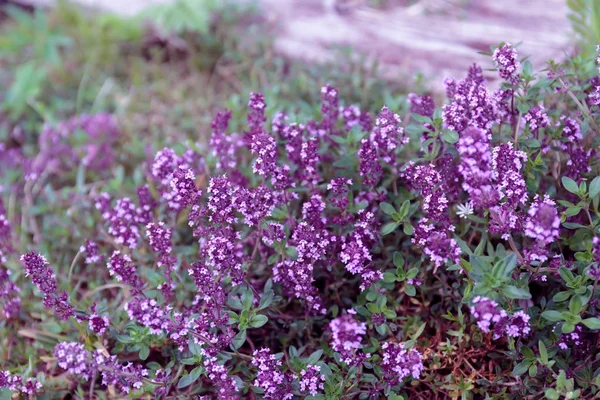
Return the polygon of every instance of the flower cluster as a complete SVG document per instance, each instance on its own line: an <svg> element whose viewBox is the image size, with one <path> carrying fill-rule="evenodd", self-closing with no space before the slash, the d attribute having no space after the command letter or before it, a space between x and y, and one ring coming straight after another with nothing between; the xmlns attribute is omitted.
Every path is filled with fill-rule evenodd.
<svg viewBox="0 0 600 400"><path fill-rule="evenodd" d="M253 354L252 365L257 368L257 374L253 384L264 392L264 396L265 400L290 400L294 397L290 387L289 377L279 371L282 364L280 360L267 349L256 350Z"/></svg>
<svg viewBox="0 0 600 400"><path fill-rule="evenodd" d="M418 166L410 163L404 172L405 177L414 189L420 191L423 201L423 208L426 212L426 216L419 221L415 229L415 233L411 241L423 249L424 253L429 256L436 266L436 268L445 263L451 262L458 263L461 251L457 243L452 237L454 227L450 225L446 213L448 206L448 201L445 194L445 188L440 175L434 165Z"/></svg>
<svg viewBox="0 0 600 400"><path fill-rule="evenodd" d="M509 316L505 310L501 309L497 302L477 295L473 300L470 308L471 314L477 321L477 325L482 332L489 333L493 331L495 339L505 336L516 338L526 336L532 331L529 324L530 316L523 311L516 311L513 315Z"/></svg>
<svg viewBox="0 0 600 400"><path fill-rule="evenodd" d="M0 304L2 304L2 311L5 319L9 320L15 318L19 315L21 308L20 288L11 279L11 271L1 266L0 267Z"/></svg>
<svg viewBox="0 0 600 400"><path fill-rule="evenodd" d="M517 85L520 77L519 71L521 66L519 61L517 52L510 43L507 43L495 49L493 55L493 60L501 78L513 85Z"/></svg>
<svg viewBox="0 0 600 400"><path fill-rule="evenodd" d="M363 337L366 333L366 324L363 322L357 322L353 316L356 313L350 309L349 313L334 319L329 324L329 328L331 332L331 347L342 355L342 361L352 365L354 361L355 352L362 347L362 341Z"/></svg>
<svg viewBox="0 0 600 400"><path fill-rule="evenodd" d="M521 74L517 51L509 43L496 49L492 59L504 82L496 92L487 89L482 68L473 65L463 80L446 80L448 100L440 114L431 95L410 94L391 109L385 106L376 114L344 102L335 86L325 85L312 119L304 120L308 107L271 113L261 92L249 95L247 121L231 120L239 114L223 109L215 115L206 142L178 150L151 143L131 160L146 160L136 169L127 162L121 188L105 177L109 169L96 169L100 156L85 160L76 144L77 166L71 157L56 161L46 170L23 159L24 185L9 177L5 180L12 196L8 214L0 201L0 299L7 332L56 332L82 342L59 342L52 352L41 340L34 351L23 353L23 335L13 335L9 341L18 356L8 360L10 371L28 371L16 363L40 353L44 362L31 363L31 373L48 376L66 371L59 382L97 392L100 386L109 386L123 397L186 397L236 399L246 396L280 400L300 397L373 398L398 396L424 398L431 394L431 381L453 382L436 360L451 357L453 348L466 349L473 366L466 373L484 376L486 382L472 381L473 397L497 393L510 397L542 391L542 383L559 391L552 381L562 368L569 374L593 358L600 305L594 282L600 278L600 236L598 232L598 182L591 173L597 168L596 107L573 109L599 78L580 77L567 86L576 96L566 96L561 80L573 77L550 63L550 79L537 80L533 88ZM540 340L548 346L549 368L528 368L530 379L507 380L506 366L515 374L531 359L525 349L541 349ZM56 273L44 257L31 251L21 257L28 287L12 257L16 248L30 248L29 239L64 264ZM0 371L0 386L32 395L39 389L37 382ZM43 304L63 320L74 316L78 331L71 322L49 320L48 312L19 299L33 288L44 296ZM29 207L44 201L65 212L68 224ZM76 304L58 289L58 277L68 273L70 290L78 293ZM9 147L28 142L14 133L0 148L2 166ZM70 188L77 171L87 172L84 190ZM452 335L458 329L482 331L481 335ZM579 193L563 178L566 173L580 186ZM435 390L449 396L452 390L441 384ZM431 353L422 346L444 342ZM21 223L13 231L8 217ZM13 201L24 195L26 206ZM91 202L99 212L88 214ZM464 375L459 364L451 371ZM95 271L100 262L108 268ZM49 195L60 187L60 196Z"/></svg>
<svg viewBox="0 0 600 400"><path fill-rule="evenodd" d="M42 384L35 379L31 378L24 378L19 376L13 375L8 371L0 371L0 388L7 388L12 391L15 391L24 395L30 398L34 398L37 394L41 393Z"/></svg>
<svg viewBox="0 0 600 400"><path fill-rule="evenodd" d="M401 343L395 343L391 344L386 342L381 347L383 351L381 365L386 383L390 386L396 386L406 378L410 376L415 379L419 379L424 367L422 360L422 354L418 351L414 349L408 349Z"/></svg>
<svg viewBox="0 0 600 400"><path fill-rule="evenodd" d="M107 170L114 164L114 156L113 149L120 136L120 130L115 116L107 113L89 114L78 115L64 121L60 121L55 124L45 124L39 137L39 145L40 151L38 155L33 161L33 168L37 171L43 167L45 171L59 172L78 167L81 163L89 171L101 172Z"/></svg>
<svg viewBox="0 0 600 400"><path fill-rule="evenodd" d="M488 132L497 119L496 100L492 93L491 94L485 86L481 68L475 65L470 68L466 78L458 82L447 81L446 85L448 97L451 99L451 103L443 106L443 119L448 129L458 132L459 134L469 127L478 128Z"/></svg>
<svg viewBox="0 0 600 400"><path fill-rule="evenodd" d="M547 261L547 250L544 249L556 240L559 236L560 218L554 201L550 199L548 195L541 197L537 194L528 211L528 216L525 222L524 229L525 235L535 240L535 249L532 251L531 260Z"/></svg>
<svg viewBox="0 0 600 400"><path fill-rule="evenodd" d="M49 266L49 264L45 257L34 252L30 252L21 256L20 259L25 268L26 276L29 276L34 284L44 296L43 302L46 307L54 310L57 315L62 319L67 319L74 315L74 307L70 304L67 292L59 293L55 273Z"/></svg>
<svg viewBox="0 0 600 400"><path fill-rule="evenodd" d="M307 393L312 396L316 396L323 391L324 387L325 376L320 372L321 370L320 366L312 365L307 365L306 368L301 370L300 375L300 389L303 393Z"/></svg>

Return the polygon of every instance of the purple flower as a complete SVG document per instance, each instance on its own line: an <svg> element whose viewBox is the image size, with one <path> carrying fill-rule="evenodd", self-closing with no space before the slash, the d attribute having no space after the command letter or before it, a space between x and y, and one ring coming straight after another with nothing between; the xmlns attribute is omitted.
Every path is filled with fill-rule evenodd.
<svg viewBox="0 0 600 400"><path fill-rule="evenodd" d="M299 379L301 379L299 383L301 392L310 394L312 396L316 396L321 393L323 393L324 388L325 376L320 373L320 366L312 365L308 365L303 369L301 370Z"/></svg>
<svg viewBox="0 0 600 400"><path fill-rule="evenodd" d="M54 172L76 168L82 163L87 170L100 172L108 170L112 166L114 159L113 149L119 139L120 133L115 115L104 113L91 115L83 114L59 122L55 125L45 124L39 138L40 151L34 162L34 169L44 169ZM77 140L80 144L72 144L75 137L85 139L84 143ZM85 134L78 136L80 131Z"/></svg>
<svg viewBox="0 0 600 400"><path fill-rule="evenodd" d="M351 105L349 106L339 108L347 130L351 130L354 126L359 125L362 131L366 132L370 132L372 128L372 123L371 118L368 113L362 112L358 106Z"/></svg>
<svg viewBox="0 0 600 400"><path fill-rule="evenodd" d="M20 260L23 264L25 266L26 276L31 277L32 281L44 295L54 294L57 290L56 276L53 270L48 266L49 264L45 257L34 252L30 252L21 256Z"/></svg>
<svg viewBox="0 0 600 400"><path fill-rule="evenodd" d="M492 156L489 143L492 136L482 129L474 127L469 127L463 131L457 144L457 150L461 158L460 164L458 169L463 178L462 188L469 194L471 201L476 209L481 208L486 208L497 203L498 199L498 195L491 185L492 172L491 168Z"/></svg>
<svg viewBox="0 0 600 400"><path fill-rule="evenodd" d="M532 134L537 136L539 129L546 127L551 124L548 117L544 111L544 107L540 105L532 107L523 117L523 119L529 126L530 131Z"/></svg>
<svg viewBox="0 0 600 400"><path fill-rule="evenodd" d="M162 221L157 223L149 223L146 227L146 235L152 248L152 250L161 256L164 256L170 254L172 250L172 240L171 242L172 229L168 229Z"/></svg>
<svg viewBox="0 0 600 400"><path fill-rule="evenodd" d="M471 314L477 321L477 326L485 333L490 333L493 325L499 323L508 316L507 315L506 311L500 308L497 302L477 295L473 300L472 305L470 308Z"/></svg>
<svg viewBox="0 0 600 400"><path fill-rule="evenodd" d="M326 310L321 303L316 287L312 285L314 281L313 272L313 267L312 263L305 263L289 260L285 260L273 267L273 281L281 284L286 292L292 294L297 298L306 302L307 309L312 313L317 314L325 314Z"/></svg>
<svg viewBox="0 0 600 400"><path fill-rule="evenodd" d="M20 313L21 309L20 305L21 301L20 296L20 288L10 279L11 271L0 265L0 300L3 304L2 310L4 314L4 318L8 320L17 317Z"/></svg>
<svg viewBox="0 0 600 400"><path fill-rule="evenodd" d="M173 150L169 148L164 148L156 153L152 167L152 176L164 186L168 186L170 182L171 176L177 167L178 168L181 164L181 160Z"/></svg>
<svg viewBox="0 0 600 400"><path fill-rule="evenodd" d="M327 190L332 192L332 195L329 200L334 206L343 211L347 208L349 204L348 195L347 195L349 191L347 187L352 185L353 183L351 179L342 177L338 177L331 180L327 187Z"/></svg>
<svg viewBox="0 0 600 400"><path fill-rule="evenodd" d="M299 169L300 175L299 177L302 182L307 182L312 185L316 185L321 179L318 170L318 166L320 161L320 157L318 151L318 147L319 143L317 138L313 137L303 142L300 152L300 158Z"/></svg>
<svg viewBox="0 0 600 400"><path fill-rule="evenodd" d="M359 169L360 176L363 177L363 183L366 185L375 185L382 175L382 168L379 162L377 151L377 149L373 143L368 139L361 139L361 146L358 152L359 162L360 160Z"/></svg>
<svg viewBox="0 0 600 400"><path fill-rule="evenodd" d="M517 85L520 77L519 71L521 66L518 60L518 53L509 42L497 48L496 48L493 54L493 60L501 78L513 85Z"/></svg>
<svg viewBox="0 0 600 400"><path fill-rule="evenodd" d="M170 191L164 191L162 196L167 202L170 208L174 210L179 211L187 207L197 203L202 192L196 188L195 175L192 169L187 168L185 165L181 165L173 171L170 180Z"/></svg>
<svg viewBox="0 0 600 400"><path fill-rule="evenodd" d="M263 131L264 125L266 121L265 113L266 105L263 93L250 93L250 96L248 104L249 110L250 108L247 118L250 136ZM253 140L252 136L249 137Z"/></svg>
<svg viewBox="0 0 600 400"><path fill-rule="evenodd" d="M409 139L405 134L401 125L401 120L398 114L393 112L384 106L381 110L377 117L373 131L370 136L369 139L376 149L379 158L389 165L396 166L396 151L399 147L408 143Z"/></svg>
<svg viewBox="0 0 600 400"><path fill-rule="evenodd" d="M83 344L81 344L74 342L61 342L54 346L53 354L57 361L59 367L65 370L70 374L80 377L87 381L92 376L95 369L95 366L90 352L85 349Z"/></svg>
<svg viewBox="0 0 600 400"><path fill-rule="evenodd" d="M442 117L447 128L460 133L470 126L488 131L497 118L494 97L485 87L480 67L474 66L469 69L468 77L456 83L453 81L447 81L447 92L452 101L451 103L444 106Z"/></svg>
<svg viewBox="0 0 600 400"><path fill-rule="evenodd" d="M520 310L513 314L507 322L505 327L506 335L513 338L524 337L528 335L532 331L529 324L530 316L525 313L524 311Z"/></svg>
<svg viewBox="0 0 600 400"><path fill-rule="evenodd" d="M226 299L226 295L223 289L215 279L215 276L211 270L202 262L197 262L192 264L188 270L189 275L194 279L199 292L200 297L206 302L211 302L214 304L223 304Z"/></svg>
<svg viewBox="0 0 600 400"><path fill-rule="evenodd" d="M536 195L528 211L528 217L525 223L525 235L546 245L553 243L559 236L560 218L557 210L555 206L555 202L546 195L543 198L538 195Z"/></svg>
<svg viewBox="0 0 600 400"><path fill-rule="evenodd" d="M497 187L501 197L505 197L510 205L516 206L520 204L527 204L528 198L526 184L523 178L521 171L527 161L527 154L522 151L514 149L512 142L508 142L495 147L492 151L492 177L497 183Z"/></svg>
<svg viewBox="0 0 600 400"><path fill-rule="evenodd" d="M366 324L363 322L359 322L354 319L353 313L349 313L334 319L329 323L329 327L331 334L332 348L337 352L341 353L342 357L342 361L351 364L354 352L362 347L362 341L363 337L366 333Z"/></svg>
<svg viewBox="0 0 600 400"><path fill-rule="evenodd" d="M415 228L414 237L410 240L421 247L424 253L430 258L437 268L445 264L452 262L456 264L460 264L460 259L461 249L451 235L452 231L432 224L425 218L420 220Z"/></svg>
<svg viewBox="0 0 600 400"><path fill-rule="evenodd" d="M495 235L501 235L502 239L508 240L512 233L521 232L524 222L524 216L519 212L515 211L515 209L507 203L504 203L499 206L490 207L490 221L488 229L488 232Z"/></svg>
<svg viewBox="0 0 600 400"><path fill-rule="evenodd" d="M86 254L85 263L89 265L101 261L101 257L99 253L99 248L97 243L91 241L86 239L85 244L80 248L80 252L84 252Z"/></svg>
<svg viewBox="0 0 600 400"><path fill-rule="evenodd" d="M249 226L258 226L259 222L269 216L270 216L276 204L275 192L266 187L261 185L256 188L249 189L243 188L238 191L235 200L235 206L240 213L244 216L244 222Z"/></svg>
<svg viewBox="0 0 600 400"><path fill-rule="evenodd" d="M235 169L237 165L236 151L244 144L238 134L227 135L226 133L232 114L230 110L222 110L217 113L212 123L212 133L209 145L213 155L217 159L216 168L223 171Z"/></svg>
<svg viewBox="0 0 600 400"><path fill-rule="evenodd" d="M253 135L250 146L251 153L256 155L257 157L253 165L253 171L254 173L264 177L269 177L275 174L277 169L277 147L275 139L267 133L263 131Z"/></svg>
<svg viewBox="0 0 600 400"><path fill-rule="evenodd" d="M136 222L141 225L145 226L153 220L153 215L154 211L158 206L158 202L153 198L152 194L148 185L144 185L137 188L138 202L139 206L136 211Z"/></svg>
<svg viewBox="0 0 600 400"><path fill-rule="evenodd" d="M281 361L266 348L254 351L251 365L257 368L257 375L252 385L259 388L264 392L264 400L290 400L294 397L292 391L290 380L285 374L279 371L282 364Z"/></svg>
<svg viewBox="0 0 600 400"><path fill-rule="evenodd" d="M580 182L585 174L591 172L590 162L593 152L592 150L586 150L582 142L583 137L582 136L579 124L574 119L564 116L560 117L560 123L562 126L562 138L564 142L561 145L562 150L569 156L569 160L567 162L567 175L578 182Z"/></svg>
<svg viewBox="0 0 600 400"><path fill-rule="evenodd" d="M132 321L136 321L143 326L150 328L150 333L158 335L160 334L170 326L170 321L167 312L161 307L160 307L155 299L151 299L135 297L132 300L125 304L125 310Z"/></svg>
<svg viewBox="0 0 600 400"><path fill-rule="evenodd" d="M395 343L391 344L386 341L381 347L383 352L380 364L385 382L390 386L395 386L402 382L405 378L410 377L414 379L419 379L424 367L422 360L422 354L418 351L414 349L406 349L405 345L401 343Z"/></svg>
<svg viewBox="0 0 600 400"><path fill-rule="evenodd" d="M139 276L130 256L126 254L123 254L119 251L114 251L110 258L109 262L106 264L110 275L115 277L119 282L123 282L131 286L136 291L141 291L143 284Z"/></svg>
<svg viewBox="0 0 600 400"><path fill-rule="evenodd" d="M113 385L122 393L127 395L133 390L140 389L143 385L144 378L148 376L148 370L139 365L135 365L129 362L124 365L119 363L115 356L106 357L100 353L98 353L95 358L96 363L102 366L102 384L108 386Z"/></svg>
<svg viewBox="0 0 600 400"><path fill-rule="evenodd" d="M408 101L410 104L410 112L420 115L432 118L435 110L435 104L431 96L427 95L423 95L421 96L414 93L409 93L408 97Z"/></svg>
<svg viewBox="0 0 600 400"><path fill-rule="evenodd" d="M322 119L321 126L327 133L332 134L335 126L337 122L339 114L338 91L334 88L328 84L321 88L321 96L322 100L321 107Z"/></svg>
<svg viewBox="0 0 600 400"><path fill-rule="evenodd" d="M124 245L132 249L136 248L137 246L140 235L136 220L137 218L138 210L135 204L127 197L118 200L109 217L108 220L109 225L108 232L114 239L117 244Z"/></svg>
<svg viewBox="0 0 600 400"><path fill-rule="evenodd" d="M74 307L70 304L70 300L68 296L67 292L63 291L59 296L55 293L50 295L46 295L43 300L44 306L49 309L53 309L56 314L60 319L64 320L68 319L74 315L75 311Z"/></svg>
<svg viewBox="0 0 600 400"><path fill-rule="evenodd" d="M98 335L102 336L106 331L110 324L107 316L101 316L95 313L90 315L88 322L90 330Z"/></svg>
<svg viewBox="0 0 600 400"><path fill-rule="evenodd" d="M221 224L225 223L230 224L237 222L234 212L234 194L236 190L227 177L224 175L220 177L211 177L207 191L209 198L207 206L210 214L209 217L209 221L217 224Z"/></svg>
<svg viewBox="0 0 600 400"><path fill-rule="evenodd" d="M19 376L14 376L8 371L0 371L0 388L8 388L9 390L18 392L29 396L33 396L37 395L42 387L41 383L31 377L26 379Z"/></svg>
<svg viewBox="0 0 600 400"><path fill-rule="evenodd" d="M284 242L286 238L286 234L283 225L278 223L269 222L266 229L263 231L262 242L269 246L273 246L275 242L279 243Z"/></svg>

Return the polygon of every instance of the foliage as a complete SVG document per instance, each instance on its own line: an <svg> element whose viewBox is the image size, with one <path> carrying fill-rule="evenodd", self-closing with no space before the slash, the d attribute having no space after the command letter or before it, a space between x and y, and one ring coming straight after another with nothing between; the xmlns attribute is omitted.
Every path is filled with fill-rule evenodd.
<svg viewBox="0 0 600 400"><path fill-rule="evenodd" d="M7 91L0 150L2 199L0 210L0 302L2 318L0 385L17 396L69 397L330 399L367 398L592 398L598 394L600 369L597 364L600 194L598 171L598 79L594 61L578 55L535 75L529 62L520 62L515 48L504 43L494 50L491 60L503 82L500 90L489 90L477 65L462 80L446 80L447 97L443 105L424 94L398 95L399 89L378 79L375 71L351 64L349 70L329 70L314 66L290 65L269 54L269 41L241 42L231 27L211 26L202 39L180 36L189 52L181 59L166 59L162 48L148 58L145 32L131 28L113 31L118 37L96 35L104 30L73 10L62 9L50 15L44 35L61 37L57 62L40 50L41 57L23 58L8 51L2 63L14 86ZM28 84L20 75L36 72L35 64L55 79ZM36 49L37 39L18 39L4 48ZM116 28L124 22L110 19ZM246 65L251 56L257 66Z"/></svg>
<svg viewBox="0 0 600 400"><path fill-rule="evenodd" d="M570 11L568 18L570 19L572 28L579 38L583 53L590 58L594 54L597 44L600 43L600 5L597 1L591 0L568 0L567 3Z"/></svg>

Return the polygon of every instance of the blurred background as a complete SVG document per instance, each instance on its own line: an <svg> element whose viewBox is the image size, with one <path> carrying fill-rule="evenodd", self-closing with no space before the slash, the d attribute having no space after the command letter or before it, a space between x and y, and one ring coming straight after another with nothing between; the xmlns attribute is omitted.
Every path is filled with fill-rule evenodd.
<svg viewBox="0 0 600 400"><path fill-rule="evenodd" d="M198 136L207 127L216 106L243 110L249 91L264 91L268 99L276 100L278 109L310 110L318 105L319 89L326 81L336 85L347 103L354 103L369 110L376 110L384 103L391 107L400 106L407 92L427 92L437 96L442 94L444 77L463 77L469 65L476 61L485 69L491 69L490 47L506 41L516 44L520 55L530 59L535 69L543 69L547 61L580 51L587 57L594 57L596 43L600 43L600 2L592 0L177 0L1 0L0 77L3 83L1 137L32 134L41 123L59 120L84 112L108 111L117 115L125 132L157 136L156 143ZM490 72L488 76L493 86L495 74Z"/></svg>

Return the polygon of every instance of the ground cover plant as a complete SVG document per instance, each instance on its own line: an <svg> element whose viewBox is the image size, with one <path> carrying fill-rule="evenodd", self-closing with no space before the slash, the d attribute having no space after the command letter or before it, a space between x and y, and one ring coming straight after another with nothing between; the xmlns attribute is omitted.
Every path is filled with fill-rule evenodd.
<svg viewBox="0 0 600 400"><path fill-rule="evenodd" d="M165 61L149 62L141 44L157 37L127 30L128 46L139 47L139 71L110 71L117 78L94 85L88 64L100 71L101 56L116 50L100 41L81 62L75 36L53 30L50 20L46 34L34 60L7 59L5 64L55 77L54 91L13 74L9 94L4 97L0 223L0 305L2 310L0 380L3 396L51 398L347 399L522 398L596 398L600 384L597 350L599 328L597 283L600 276L598 145L600 90L596 60L576 56L536 73L511 44L499 44L489 55L489 65L473 65L462 78L448 78L443 99L418 92L393 96L378 79L368 84L343 76L321 83L310 79L315 94L294 93L303 83L291 76L274 91L271 78L256 70L227 84L213 82L214 75L192 73L200 63L213 69L245 56L229 47L214 50L212 38L186 38L185 85L152 82ZM188 102L196 81L206 82L216 104ZM125 90L108 97L106 85L121 86L138 79L142 83L123 101ZM503 85L493 90L483 77L482 68L494 68ZM81 27L83 16L66 10L59 17ZM76 66L74 81L64 69L70 60ZM143 102L146 95L163 104L157 109ZM192 55L216 51L218 61ZM19 14L20 24L32 24L30 18L46 18ZM210 124L194 113L212 113ZM161 85L173 88L170 98Z"/></svg>

